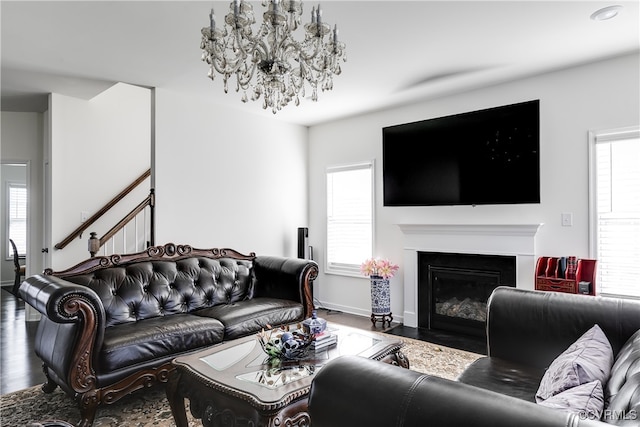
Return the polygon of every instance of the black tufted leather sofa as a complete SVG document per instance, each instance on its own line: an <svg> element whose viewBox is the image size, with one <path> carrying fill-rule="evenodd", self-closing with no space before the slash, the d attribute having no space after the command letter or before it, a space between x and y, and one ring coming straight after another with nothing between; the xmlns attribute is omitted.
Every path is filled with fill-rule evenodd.
<svg viewBox="0 0 640 427"><path fill-rule="evenodd" d="M43 387L44 392L51 392L58 386L77 399L81 410L80 426L91 426L98 405L113 403L128 393L158 383L165 383L172 369L171 360L175 357L235 338L255 333L264 328L300 321L310 316L313 308L312 283L318 274L316 262L301 259L266 256L244 255L230 249L199 249L171 243L134 254L92 258L59 273L47 269L43 274L27 278L20 287L20 296L42 314L36 335L35 352L41 358L48 381Z"/></svg>
<svg viewBox="0 0 640 427"><path fill-rule="evenodd" d="M373 427L471 426L512 427L578 427L614 425L640 427L640 301L525 290L508 287L496 288L489 301L487 329L488 355L471 364L456 381L431 376L354 356L345 356L327 364L317 375L312 384L309 401L309 411L313 427L344 427L358 425ZM616 358L610 378L604 387L605 405L601 420L589 420L586 416L544 407L535 403L534 396L546 367L579 337L597 322L610 340Z"/></svg>

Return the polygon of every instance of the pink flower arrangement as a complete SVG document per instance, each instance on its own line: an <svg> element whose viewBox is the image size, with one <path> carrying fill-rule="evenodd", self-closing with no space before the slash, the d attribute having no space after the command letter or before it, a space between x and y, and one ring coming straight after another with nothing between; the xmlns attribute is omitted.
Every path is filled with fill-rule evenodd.
<svg viewBox="0 0 640 427"><path fill-rule="evenodd" d="M370 258L365 261L361 264L360 269L361 273L366 276L380 276L386 279L393 277L399 266L395 264L392 264L389 260L385 259L375 258Z"/></svg>

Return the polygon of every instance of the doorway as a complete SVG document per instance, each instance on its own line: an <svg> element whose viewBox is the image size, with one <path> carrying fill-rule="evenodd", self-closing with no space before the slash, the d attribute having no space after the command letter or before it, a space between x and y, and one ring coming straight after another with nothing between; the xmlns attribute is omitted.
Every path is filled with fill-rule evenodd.
<svg viewBox="0 0 640 427"><path fill-rule="evenodd" d="M15 276L13 249L10 244L9 238L15 243L21 264L25 264L28 258L29 234L29 163L22 161L13 161L3 160L0 175L1 184L0 193L3 208L0 214L0 240L2 244L1 256L2 260L1 277L2 288L9 289L13 287Z"/></svg>

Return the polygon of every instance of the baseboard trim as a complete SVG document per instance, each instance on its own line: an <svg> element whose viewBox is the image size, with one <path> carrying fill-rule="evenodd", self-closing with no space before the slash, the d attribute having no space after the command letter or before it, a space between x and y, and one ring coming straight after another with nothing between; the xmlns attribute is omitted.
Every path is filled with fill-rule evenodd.
<svg viewBox="0 0 640 427"><path fill-rule="evenodd" d="M346 306L337 304L327 303L317 300L316 300L319 304L318 308L321 308L329 310L339 311L348 314L364 317L371 318L371 311L366 311L356 307ZM403 323L403 316L397 316L393 313L393 319L394 323Z"/></svg>

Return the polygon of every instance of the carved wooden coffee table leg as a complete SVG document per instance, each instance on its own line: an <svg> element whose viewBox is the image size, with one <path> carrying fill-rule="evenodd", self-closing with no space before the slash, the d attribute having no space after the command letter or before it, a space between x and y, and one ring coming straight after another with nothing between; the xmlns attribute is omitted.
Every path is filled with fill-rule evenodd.
<svg viewBox="0 0 640 427"><path fill-rule="evenodd" d="M180 373L175 369L170 375L166 387L166 395L177 427L188 427L184 397L179 394L178 389L180 378Z"/></svg>
<svg viewBox="0 0 640 427"><path fill-rule="evenodd" d="M395 353L396 361L397 365L404 368L409 369L410 367L409 359L406 356L402 351L399 351Z"/></svg>

